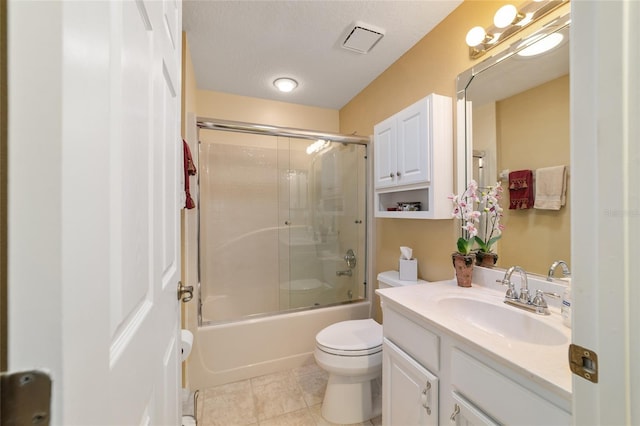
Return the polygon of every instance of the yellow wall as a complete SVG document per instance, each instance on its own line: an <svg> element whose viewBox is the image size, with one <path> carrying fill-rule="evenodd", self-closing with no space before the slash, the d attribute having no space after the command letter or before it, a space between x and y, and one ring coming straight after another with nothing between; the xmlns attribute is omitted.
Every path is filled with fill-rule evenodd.
<svg viewBox="0 0 640 426"><path fill-rule="evenodd" d="M472 26L481 25L488 26L492 21L494 12L505 2L466 1L453 11L449 16L345 106L340 110L340 129L343 134L355 131L361 135L371 135L375 124L430 93L436 93L449 96L455 99L457 75L472 66L464 40L467 32ZM418 261L418 274L420 278L431 281L452 278L454 273L450 254L456 250L457 231L452 220L414 220L386 219L376 219L375 230L376 273L398 268L399 246L411 246Z"/></svg>
<svg viewBox="0 0 640 426"><path fill-rule="evenodd" d="M569 134L570 114L569 101L569 76L567 75L496 103L498 158L498 169L520 170L570 164ZM506 184L502 184L505 189L504 214L503 223L506 228L498 247L499 260L498 265L505 268L518 263L524 270L545 274L553 261L560 259L570 259L570 202L558 211L533 209L521 210L508 210L508 193ZM529 256L523 256L523 251L536 254Z"/></svg>
<svg viewBox="0 0 640 426"><path fill-rule="evenodd" d="M186 33L183 32L182 43L182 110L181 133L183 138L186 138L185 129L187 122L187 112L196 112L196 90L197 92L195 73L193 66L189 45Z"/></svg>
<svg viewBox="0 0 640 426"><path fill-rule="evenodd" d="M495 11L507 2L496 1L466 0L411 49L340 110L340 132L345 133L356 132L361 135L371 135L375 124L399 111L419 99L431 93L450 96L455 99L457 75L484 59L480 58L474 61L469 58L465 38L467 31L476 24L486 27L491 25ZM414 255L418 260L418 274L420 278L431 281L452 278L454 273L450 254L456 250L455 242L459 235L453 220L413 220L384 218L375 220L375 267L376 273L397 268L400 246L411 246L414 250ZM504 49L509 45L508 41L492 50L491 55ZM557 16L568 11L568 4L552 14ZM529 33L540 25L536 24L516 37ZM517 7L521 2L514 2Z"/></svg>
<svg viewBox="0 0 640 426"><path fill-rule="evenodd" d="M322 108L236 95L212 91L198 90L197 99L197 112L199 117L209 117L219 119L270 125L328 132L339 132L339 115L337 110Z"/></svg>

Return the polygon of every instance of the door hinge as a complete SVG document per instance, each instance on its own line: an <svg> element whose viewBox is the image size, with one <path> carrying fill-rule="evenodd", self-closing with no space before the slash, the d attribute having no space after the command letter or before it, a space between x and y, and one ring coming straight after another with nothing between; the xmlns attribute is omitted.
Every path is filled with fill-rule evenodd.
<svg viewBox="0 0 640 426"><path fill-rule="evenodd" d="M598 355L593 351L574 344L570 344L569 349L569 363L571 371L575 374L585 379L594 383L598 383Z"/></svg>
<svg viewBox="0 0 640 426"><path fill-rule="evenodd" d="M14 373L6 372L0 373L0 424L4 426L15 425L49 425L50 421L51 379L47 373L35 370Z"/></svg>

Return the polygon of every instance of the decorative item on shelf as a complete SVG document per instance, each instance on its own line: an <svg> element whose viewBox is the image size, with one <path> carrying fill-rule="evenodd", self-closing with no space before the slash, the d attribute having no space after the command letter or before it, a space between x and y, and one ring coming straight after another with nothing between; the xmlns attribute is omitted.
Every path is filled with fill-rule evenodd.
<svg viewBox="0 0 640 426"><path fill-rule="evenodd" d="M500 182L497 182L495 186L489 186L481 194L479 201L479 211L481 212L480 225L480 229L474 239L479 248L476 253L476 264L480 266L489 267L494 266L499 256L493 252L493 246L501 237L504 226L499 222L503 214L503 209L499 203L502 196L503 189Z"/></svg>
<svg viewBox="0 0 640 426"><path fill-rule="evenodd" d="M421 209L421 202L398 202L397 205L398 205L397 210L400 211L420 211Z"/></svg>
<svg viewBox="0 0 640 426"><path fill-rule="evenodd" d="M461 235L457 241L457 251L452 254L453 265L455 269L458 286L465 287L471 287L472 274L475 255L472 251L475 236L478 234L477 224L481 215L480 211L474 209L475 205L479 203L478 191L478 187L475 180L471 180L468 186L462 194L449 196L453 204L453 209L452 216L461 220Z"/></svg>

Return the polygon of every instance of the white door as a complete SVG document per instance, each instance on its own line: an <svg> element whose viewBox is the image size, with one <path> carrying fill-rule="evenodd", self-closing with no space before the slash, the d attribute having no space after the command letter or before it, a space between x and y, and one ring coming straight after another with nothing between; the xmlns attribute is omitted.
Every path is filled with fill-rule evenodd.
<svg viewBox="0 0 640 426"><path fill-rule="evenodd" d="M638 362L640 351L640 285L638 281L640 266L636 255L640 236L640 162L640 128L637 121L640 116L640 27L640 1L625 0L613 2L572 1L571 48L571 161L572 207L573 331L572 342L598 353L599 379L597 385L577 376L573 376L573 421L575 425L640 425L640 369Z"/></svg>
<svg viewBox="0 0 640 426"><path fill-rule="evenodd" d="M171 425L180 424L179 304L175 293L180 273L179 230L181 142L179 120L180 111L181 9L180 1L53 1L29 2L13 0L8 3L9 41L9 370L40 368L48 370L53 380L52 424L78 425L99 424L123 425L138 424Z"/></svg>

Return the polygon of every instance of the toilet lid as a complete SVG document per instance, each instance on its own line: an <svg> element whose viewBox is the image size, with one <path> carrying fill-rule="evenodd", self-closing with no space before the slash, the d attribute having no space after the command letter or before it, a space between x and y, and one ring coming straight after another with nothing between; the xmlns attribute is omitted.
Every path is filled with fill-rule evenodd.
<svg viewBox="0 0 640 426"><path fill-rule="evenodd" d="M364 320L354 320L344 321L328 326L317 334L316 339L318 348L323 351L332 354L348 356L362 356L376 353L382 351L382 343L383 337L382 326L372 319L366 319Z"/></svg>

